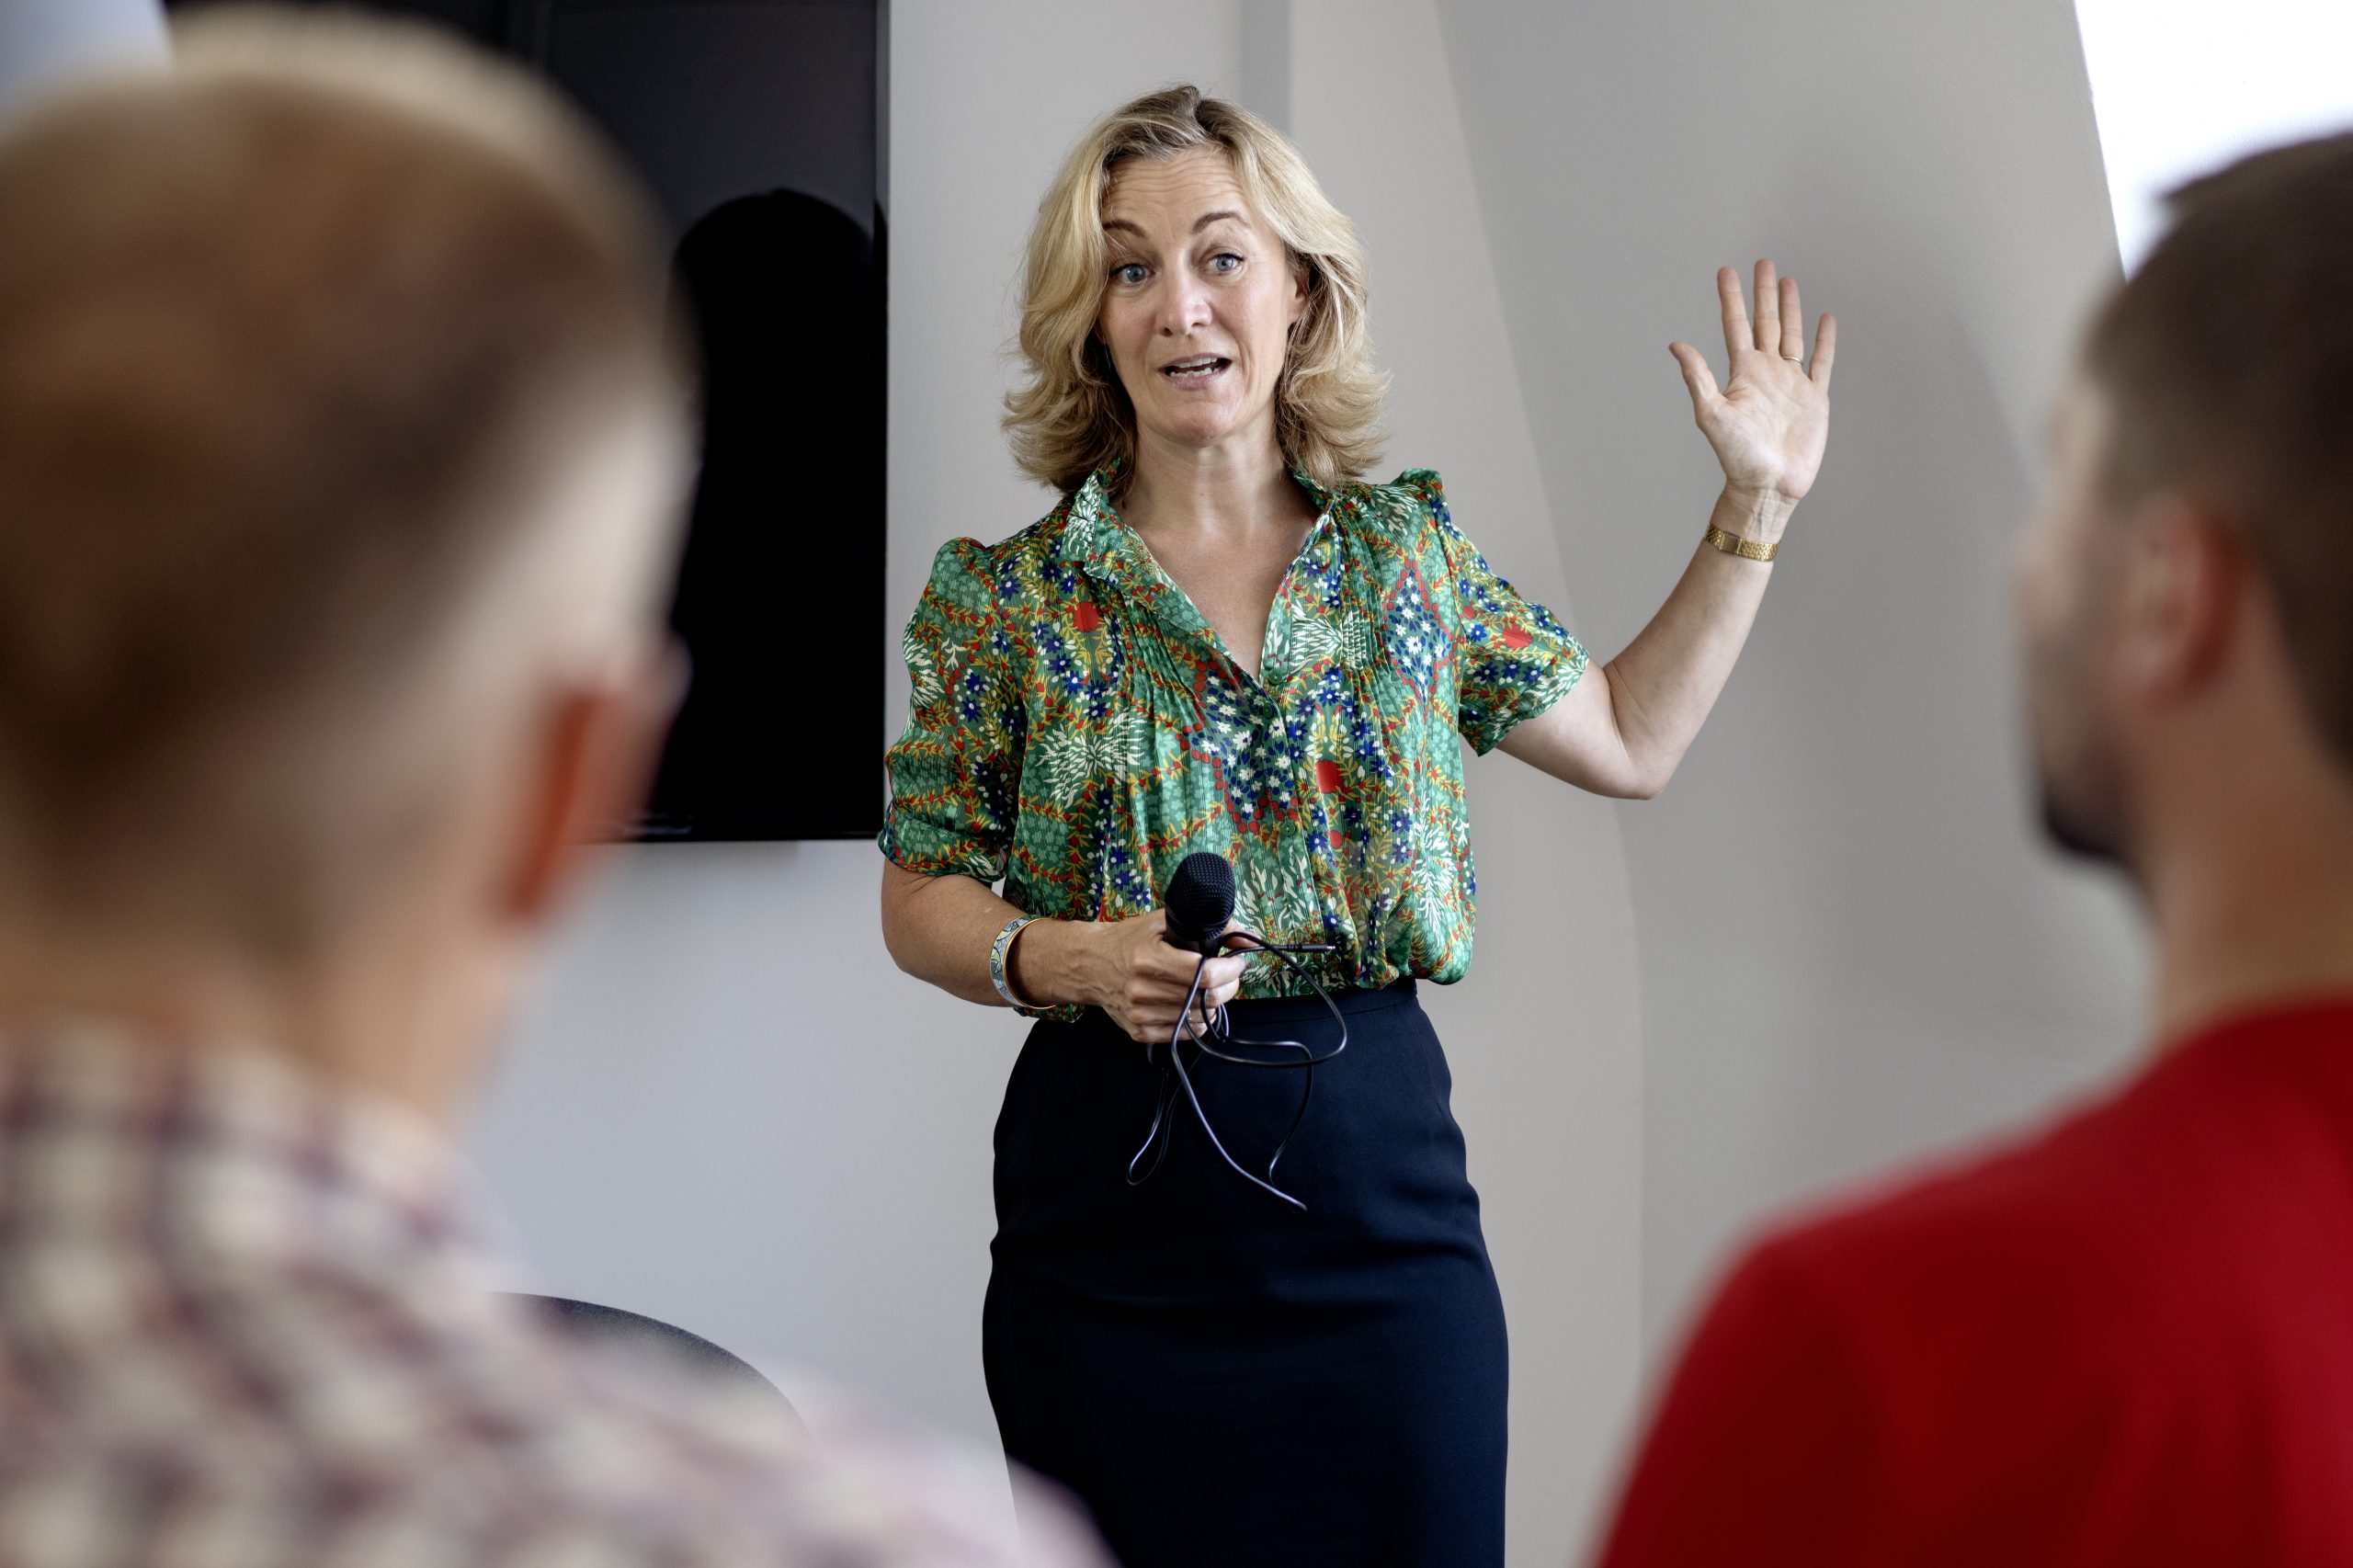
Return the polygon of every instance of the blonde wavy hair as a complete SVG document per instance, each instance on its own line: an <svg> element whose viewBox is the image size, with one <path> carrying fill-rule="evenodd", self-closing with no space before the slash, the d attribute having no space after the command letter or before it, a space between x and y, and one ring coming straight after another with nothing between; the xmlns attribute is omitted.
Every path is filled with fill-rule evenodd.
<svg viewBox="0 0 2353 1568"><path fill-rule="evenodd" d="M1222 148L1246 197L1274 229L1307 278L1308 301L1292 335L1276 392L1278 438L1286 461L1325 487L1361 476L1380 454L1386 375L1372 363L1364 255L1353 224L1330 201L1298 153L1279 132L1245 109L1184 85L1140 97L1108 115L1072 151L1041 204L1028 246L1018 342L1029 380L1006 398L1005 424L1020 470L1067 494L1107 461L1133 457L1134 409L1096 331L1108 268L1101 208L1116 167L1131 158L1160 159L1202 146Z"/></svg>

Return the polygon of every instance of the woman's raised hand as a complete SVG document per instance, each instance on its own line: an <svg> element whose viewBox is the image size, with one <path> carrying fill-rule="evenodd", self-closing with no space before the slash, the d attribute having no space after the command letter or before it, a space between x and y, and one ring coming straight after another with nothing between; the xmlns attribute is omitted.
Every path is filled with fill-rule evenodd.
<svg viewBox="0 0 2353 1568"><path fill-rule="evenodd" d="M1685 342L1670 345L1692 398L1696 422L1712 447L1725 474L1727 488L1749 495L1794 502L1806 494L1816 475L1826 445L1829 387L1836 341L1836 318L1825 313L1819 323L1811 370L1805 363L1804 320L1796 280L1779 277L1771 260L1759 260L1755 270L1756 317L1750 322L1740 276L1733 267L1720 268L1717 279L1730 363L1728 379L1721 390L1703 354Z"/></svg>

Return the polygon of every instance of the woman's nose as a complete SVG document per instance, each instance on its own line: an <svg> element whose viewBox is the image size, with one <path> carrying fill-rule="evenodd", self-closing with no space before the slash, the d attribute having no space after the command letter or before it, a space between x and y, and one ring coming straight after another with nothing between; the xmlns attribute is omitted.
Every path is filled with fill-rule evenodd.
<svg viewBox="0 0 2353 1568"><path fill-rule="evenodd" d="M1159 301L1159 329L1163 335L1185 336L1206 324L1209 316L1207 291L1195 280L1179 272L1167 278L1161 291Z"/></svg>

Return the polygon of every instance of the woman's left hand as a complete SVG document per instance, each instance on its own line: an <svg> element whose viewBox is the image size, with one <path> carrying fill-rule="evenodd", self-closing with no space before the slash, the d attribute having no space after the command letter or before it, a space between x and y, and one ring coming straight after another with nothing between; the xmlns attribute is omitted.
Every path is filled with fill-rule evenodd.
<svg viewBox="0 0 2353 1568"><path fill-rule="evenodd" d="M1692 397L1696 422L1714 449L1731 491L1794 503L1807 493L1817 473L1826 444L1829 387L1836 341L1836 318L1825 313L1820 320L1811 371L1805 364L1804 320L1796 281L1778 275L1771 260L1759 260L1756 268L1756 318L1750 324L1739 273L1726 266L1717 276L1730 366L1729 379L1721 392L1704 355L1686 342L1670 345Z"/></svg>

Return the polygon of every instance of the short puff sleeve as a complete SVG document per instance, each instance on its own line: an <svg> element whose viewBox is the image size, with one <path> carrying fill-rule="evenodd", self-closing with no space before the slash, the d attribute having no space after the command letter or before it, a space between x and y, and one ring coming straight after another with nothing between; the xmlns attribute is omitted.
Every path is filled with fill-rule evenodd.
<svg viewBox="0 0 2353 1568"><path fill-rule="evenodd" d="M1478 550L1452 523L1440 477L1424 469L1406 475L1427 502L1451 585L1457 616L1458 730L1481 756L1492 751L1515 726L1545 711L1576 685L1587 665L1587 652L1544 607L1529 602L1493 569Z"/></svg>
<svg viewBox="0 0 2353 1568"><path fill-rule="evenodd" d="M962 874L991 884L1004 876L1015 827L1027 715L1015 669L1014 649L998 602L988 551L973 540L956 540L938 550L926 591L901 642L912 688L908 726L885 756L892 799L878 843L890 860L924 875Z"/></svg>

